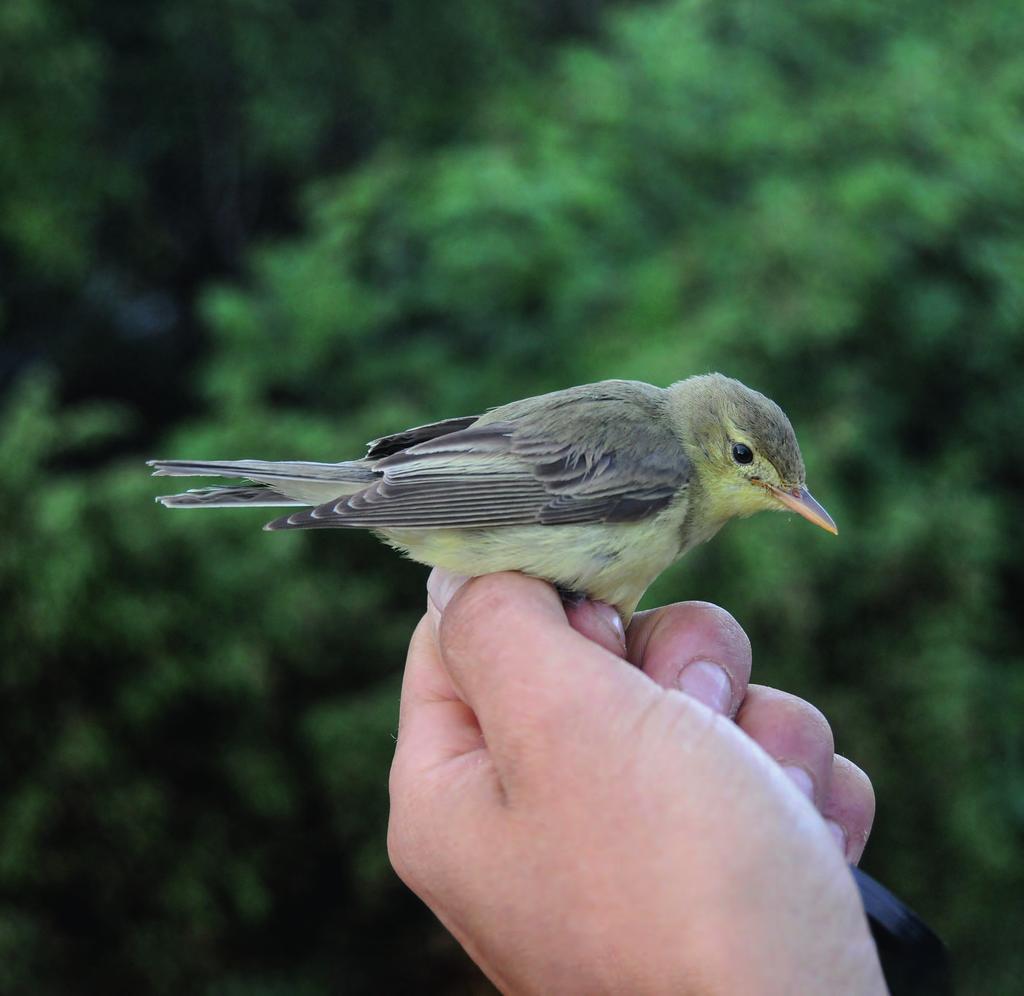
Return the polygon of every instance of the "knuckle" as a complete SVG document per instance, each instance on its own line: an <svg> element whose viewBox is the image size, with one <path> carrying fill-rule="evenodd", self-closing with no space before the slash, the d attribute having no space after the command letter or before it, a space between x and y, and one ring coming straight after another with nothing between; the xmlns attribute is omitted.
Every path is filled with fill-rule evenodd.
<svg viewBox="0 0 1024 996"><path fill-rule="evenodd" d="M402 771L397 763L392 766L389 778L389 792L390 796L389 815L387 834L387 846L389 858L396 864L396 855L400 855L404 841L402 837L402 828L406 823L406 812L407 806Z"/></svg>
<svg viewBox="0 0 1024 996"><path fill-rule="evenodd" d="M775 721L779 729L788 730L801 744L827 750L831 756L834 752L834 740L832 730L828 719L820 709L807 700L793 694L776 689L762 689L762 705L775 714Z"/></svg>
<svg viewBox="0 0 1024 996"><path fill-rule="evenodd" d="M732 614L717 604L706 602L693 602L692 605L704 616L711 635L724 646L733 650L740 655L749 659L751 655L751 643L744 629Z"/></svg>
<svg viewBox="0 0 1024 996"><path fill-rule="evenodd" d="M390 863L395 872L401 880L407 883L412 876L405 839L402 829L402 823L393 810L388 823L386 839L387 854Z"/></svg>
<svg viewBox="0 0 1024 996"><path fill-rule="evenodd" d="M869 776L858 766L843 755L835 754L833 764L835 774L834 782L845 791L853 796L860 807L868 814L869 822L875 811L876 801L873 785Z"/></svg>
<svg viewBox="0 0 1024 996"><path fill-rule="evenodd" d="M417 804L417 792L399 765L393 765L389 782L390 796L390 805L386 839L386 847L389 860L397 875L412 888L419 879L417 856L423 851L426 824L425 815Z"/></svg>
<svg viewBox="0 0 1024 996"><path fill-rule="evenodd" d="M414 850L409 829L413 824L404 795L393 791L391 801L386 837L386 846L388 858L393 868L400 879L410 885L415 878L413 854Z"/></svg>
<svg viewBox="0 0 1024 996"><path fill-rule="evenodd" d="M772 689L763 697L764 701L761 713L764 718L771 717L771 729L774 735L772 739L779 739L790 748L786 753L812 754L816 757L827 753L830 758L834 755L834 739L830 724L824 714L813 704L793 694Z"/></svg>
<svg viewBox="0 0 1024 996"><path fill-rule="evenodd" d="M394 756L390 770L388 784L391 812L393 813L404 805L405 795L405 785L406 781L401 746L400 744Z"/></svg>
<svg viewBox="0 0 1024 996"><path fill-rule="evenodd" d="M863 793L863 803L869 827L873 821L876 810L876 798L873 786L870 780L865 774L861 785Z"/></svg>
<svg viewBox="0 0 1024 996"><path fill-rule="evenodd" d="M807 738L826 746L829 754L834 753L834 736L829 722L824 714L817 707L803 699L796 699L794 707L797 721L803 728Z"/></svg>
<svg viewBox="0 0 1024 996"><path fill-rule="evenodd" d="M688 642L719 663L730 666L742 674L749 674L752 652L749 638L737 620L725 609L713 603L700 601L690 601L667 606L660 610L652 632L660 639L664 639L674 633L687 633Z"/></svg>

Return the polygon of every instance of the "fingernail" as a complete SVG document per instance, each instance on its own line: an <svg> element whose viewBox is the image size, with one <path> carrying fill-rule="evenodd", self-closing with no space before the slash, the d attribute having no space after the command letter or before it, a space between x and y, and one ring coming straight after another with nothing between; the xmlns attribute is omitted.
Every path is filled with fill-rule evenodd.
<svg viewBox="0 0 1024 996"><path fill-rule="evenodd" d="M782 769L785 773L796 786L809 800L814 801L814 785L812 777L807 770L802 767L794 765L784 765Z"/></svg>
<svg viewBox="0 0 1024 996"><path fill-rule="evenodd" d="M716 664L706 661L695 661L683 668L677 681L679 689L718 712L726 715L731 707L732 694L731 681L723 668Z"/></svg>
<svg viewBox="0 0 1024 996"><path fill-rule="evenodd" d="M847 834L843 827L835 821L830 819L826 819L826 826L832 834L836 841L844 857L847 853L848 841Z"/></svg>
<svg viewBox="0 0 1024 996"><path fill-rule="evenodd" d="M439 612L443 612L450 600L460 587L464 585L469 578L463 575L450 572L436 567L428 577L427 586L428 596Z"/></svg>
<svg viewBox="0 0 1024 996"><path fill-rule="evenodd" d="M612 634L614 639L621 647L625 647L625 634L623 622L617 610L608 604L601 602L594 602L593 605L602 623Z"/></svg>

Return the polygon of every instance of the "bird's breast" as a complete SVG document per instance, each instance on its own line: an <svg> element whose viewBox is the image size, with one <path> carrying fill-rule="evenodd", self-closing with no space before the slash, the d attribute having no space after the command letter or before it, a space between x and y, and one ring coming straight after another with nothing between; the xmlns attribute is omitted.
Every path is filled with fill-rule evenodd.
<svg viewBox="0 0 1024 996"><path fill-rule="evenodd" d="M628 618L648 586L680 553L678 524L665 521L665 512L645 522L587 524L554 526L536 525L465 529L390 529L381 533L384 540L418 562L473 576L509 570L524 572L616 606Z"/></svg>

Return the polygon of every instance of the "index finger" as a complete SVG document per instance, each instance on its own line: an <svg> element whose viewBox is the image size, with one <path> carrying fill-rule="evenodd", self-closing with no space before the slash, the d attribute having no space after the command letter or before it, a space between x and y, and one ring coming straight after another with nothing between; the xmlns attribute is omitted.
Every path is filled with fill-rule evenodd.
<svg viewBox="0 0 1024 996"><path fill-rule="evenodd" d="M751 673L751 644L741 626L725 609L708 602L689 601L635 614L627 633L627 657L662 687L682 690L722 714L734 716L744 698Z"/></svg>

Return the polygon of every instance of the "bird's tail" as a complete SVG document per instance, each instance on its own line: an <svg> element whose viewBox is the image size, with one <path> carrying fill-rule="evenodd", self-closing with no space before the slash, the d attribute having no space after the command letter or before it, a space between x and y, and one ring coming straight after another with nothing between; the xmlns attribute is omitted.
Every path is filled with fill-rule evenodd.
<svg viewBox="0 0 1024 996"><path fill-rule="evenodd" d="M194 489L178 494L161 496L155 499L166 507L174 508L193 507L213 508L218 507L261 507L304 506L308 503L298 499L289 497L266 485L255 484L247 486L229 486Z"/></svg>
<svg viewBox="0 0 1024 996"><path fill-rule="evenodd" d="M242 486L235 485L194 490L156 499L168 507L266 507L320 504L361 490L377 479L365 461L353 461L333 464L308 462L275 462L251 460L218 461L153 460L147 464L154 468L152 476L215 476L243 478L255 483Z"/></svg>

